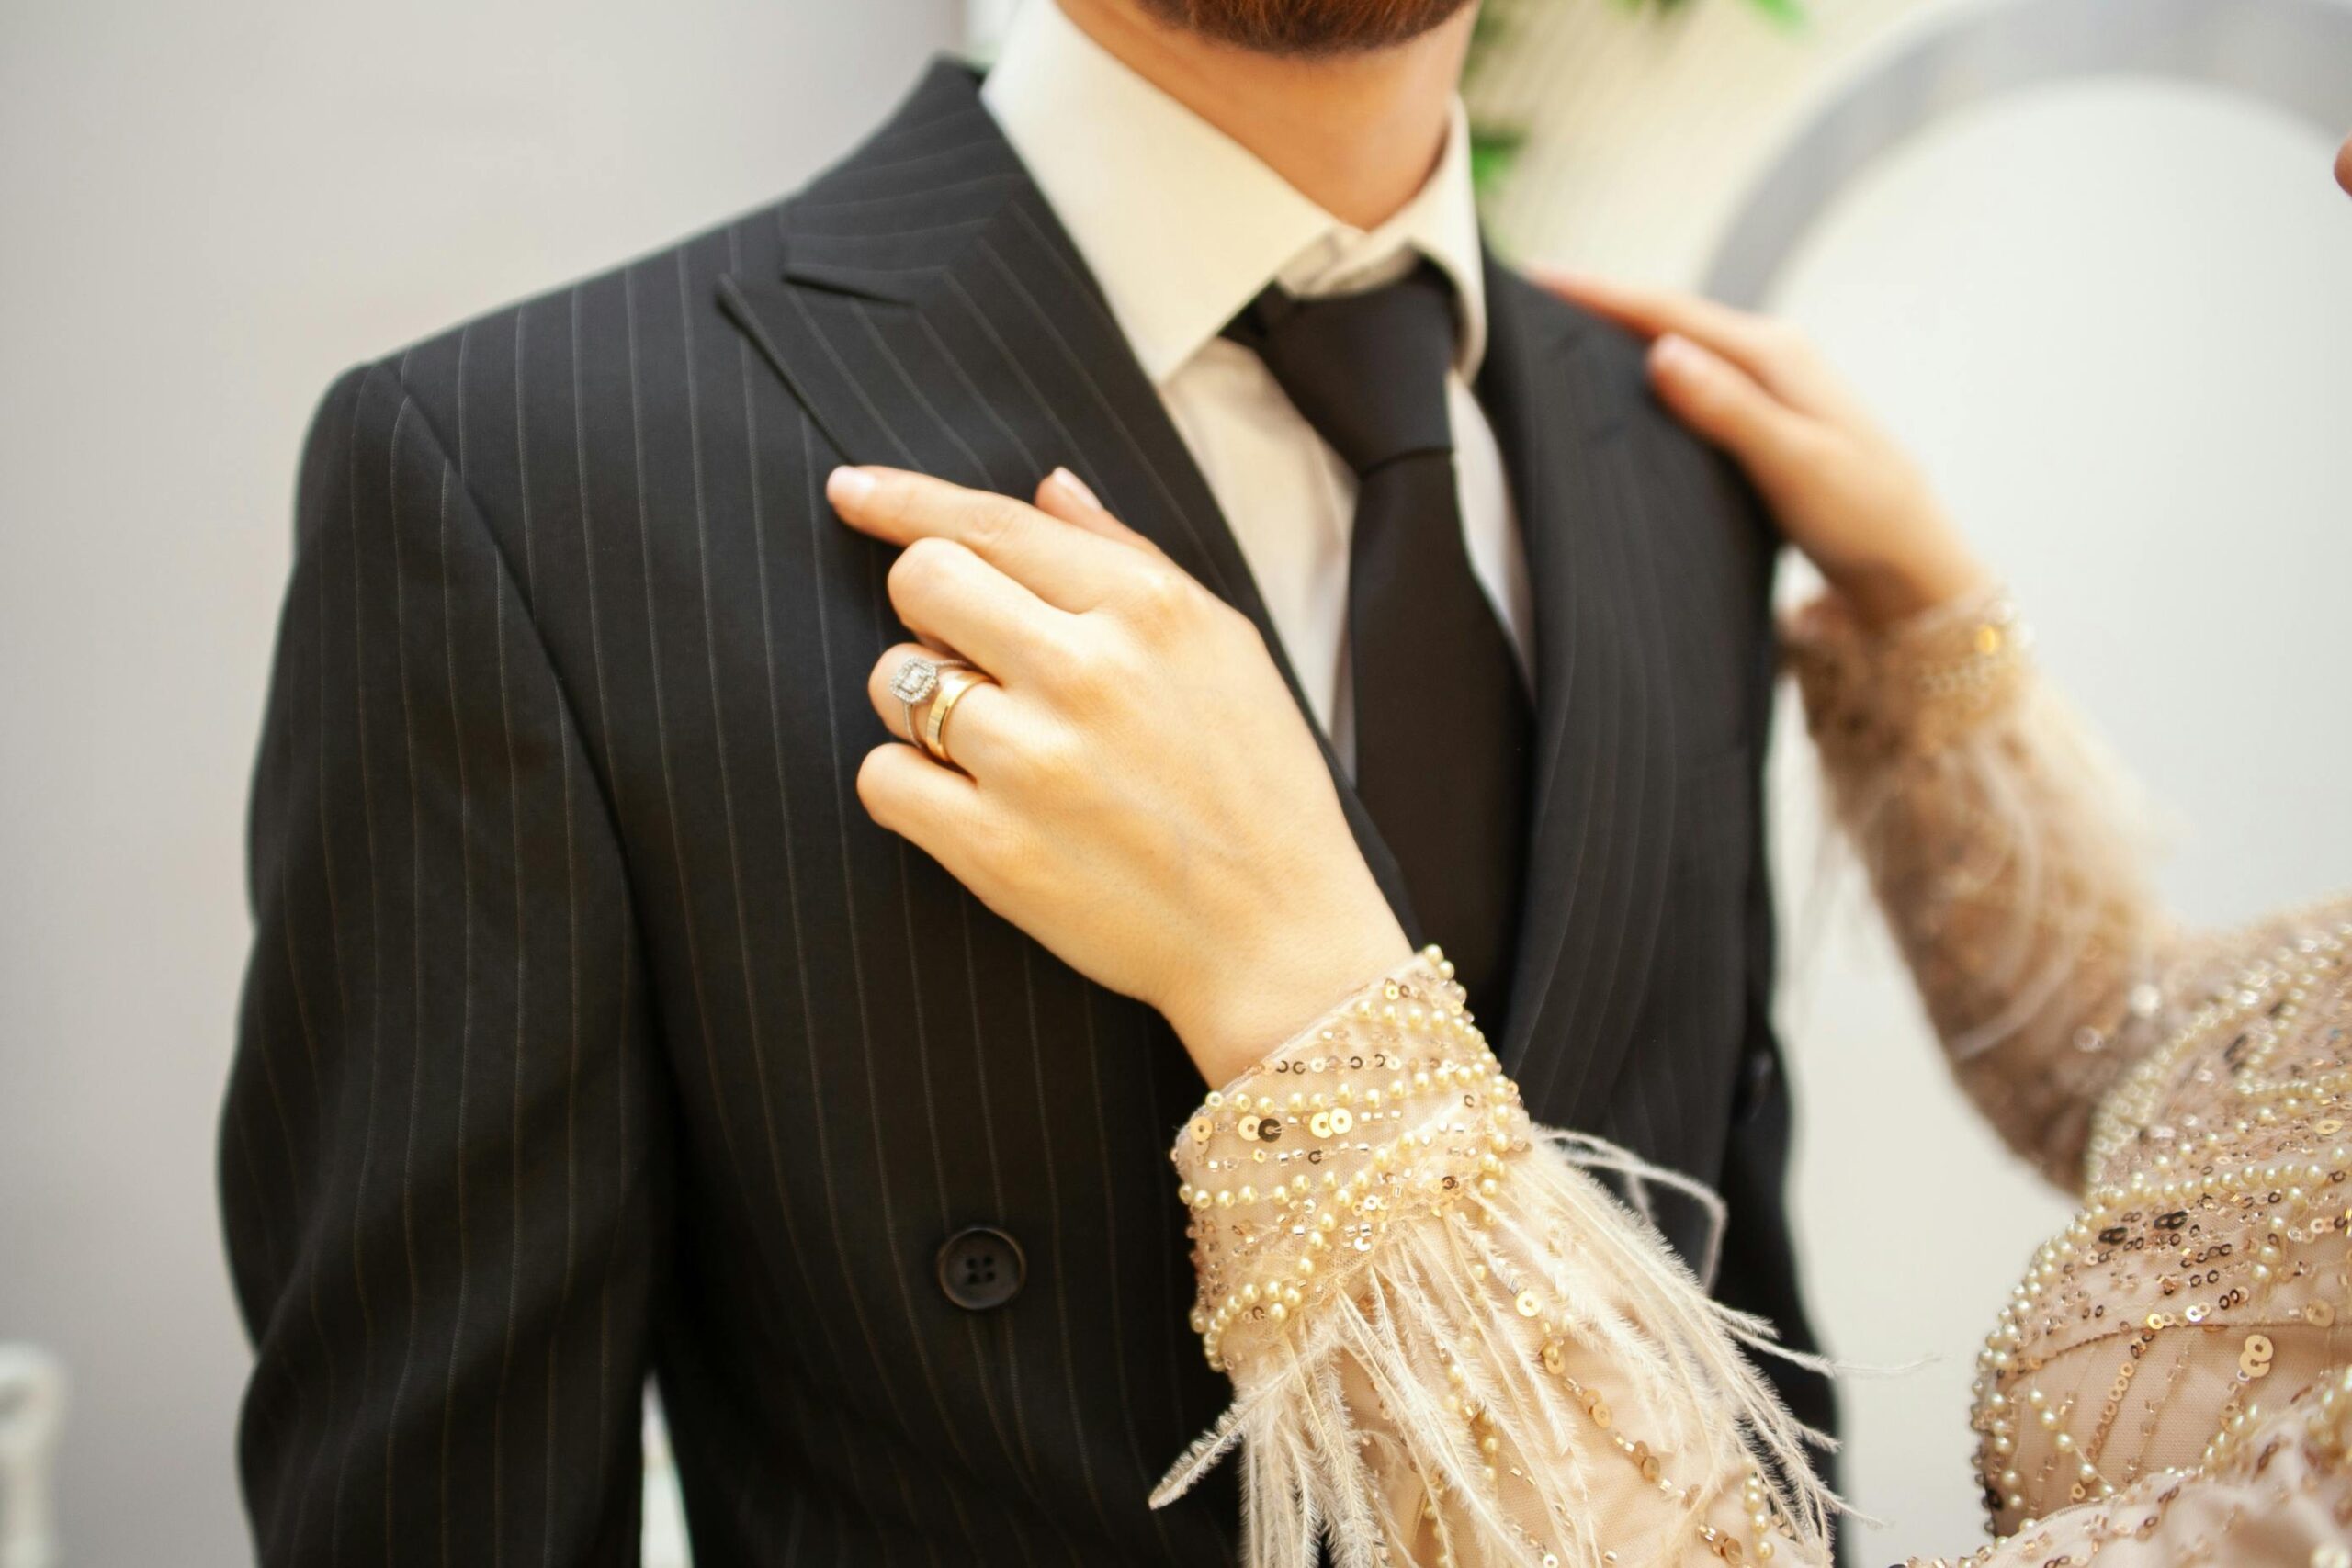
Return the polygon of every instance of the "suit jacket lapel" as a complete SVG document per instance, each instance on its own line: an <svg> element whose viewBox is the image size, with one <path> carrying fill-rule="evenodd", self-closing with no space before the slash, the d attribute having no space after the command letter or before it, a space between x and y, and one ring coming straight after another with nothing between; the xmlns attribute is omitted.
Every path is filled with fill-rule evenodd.
<svg viewBox="0 0 2352 1568"><path fill-rule="evenodd" d="M1677 778L1663 675L1670 660L1650 551L1621 488L1633 484L1622 416L1644 390L1611 381L1608 357L1589 351L1601 327L1489 262L1487 283L1492 344L1479 388L1509 463L1537 608L1537 734L1529 867L1508 1031L1499 1051L1540 1116L1557 1124L1596 1128L1634 1036L1661 922Z"/></svg>
<svg viewBox="0 0 2352 1568"><path fill-rule="evenodd" d="M875 139L781 209L787 260L783 277L739 275L721 280L721 305L750 335L846 461L909 468L1023 498L1057 463L1077 471L1114 513L1256 624L1305 711L1304 697L1247 567L1214 499L1064 229L982 105L971 72L942 62ZM1328 765L1359 846L1410 934L1421 941L1395 862L1317 730Z"/></svg>

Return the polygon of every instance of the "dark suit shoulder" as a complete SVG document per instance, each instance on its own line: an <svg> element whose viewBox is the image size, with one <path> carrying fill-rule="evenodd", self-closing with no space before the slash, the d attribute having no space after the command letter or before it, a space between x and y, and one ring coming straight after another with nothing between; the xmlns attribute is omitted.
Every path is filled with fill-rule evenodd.
<svg viewBox="0 0 2352 1568"><path fill-rule="evenodd" d="M1554 294L1518 270L1498 265L1487 270L1491 315L1572 356L1593 415L1611 421L1669 419L1649 391L1645 367L1646 341L1621 324Z"/></svg>
<svg viewBox="0 0 2352 1568"><path fill-rule="evenodd" d="M1686 494L1703 500L1702 511L1737 537L1743 564L1751 571L1768 561L1779 536L1747 481L1729 457L1681 423L1653 393L1647 367L1648 341L1618 322L1554 295L1518 271L1498 266L1488 270L1489 290L1508 296L1496 314L1560 346L1574 364L1584 416L1595 428L1633 436L1649 473L1680 483Z"/></svg>
<svg viewBox="0 0 2352 1568"><path fill-rule="evenodd" d="M461 423L458 402L489 392L484 364L494 359L520 399L610 396L622 389L593 373L600 355L634 338L638 356L674 350L689 336L720 324L715 285L724 275L771 277L784 271L787 228L821 231L842 225L833 215L901 194L925 193L956 171L941 164L968 152L997 155L983 174L1001 177L1012 165L1000 140L973 133L987 119L969 69L942 60L921 78L905 101L866 140L790 194L588 276L477 315L382 357L436 426L449 431L452 454L471 442L454 428ZM582 370L569 352L577 344Z"/></svg>
<svg viewBox="0 0 2352 1568"><path fill-rule="evenodd" d="M782 265L781 201L770 203L589 276L469 318L412 344L377 362L392 373L435 428L461 470L471 476L486 446L476 439L484 422L511 422L519 412L551 416L580 402L628 397L629 356L676 353L685 337L726 330L715 299L717 279L733 272L772 272Z"/></svg>

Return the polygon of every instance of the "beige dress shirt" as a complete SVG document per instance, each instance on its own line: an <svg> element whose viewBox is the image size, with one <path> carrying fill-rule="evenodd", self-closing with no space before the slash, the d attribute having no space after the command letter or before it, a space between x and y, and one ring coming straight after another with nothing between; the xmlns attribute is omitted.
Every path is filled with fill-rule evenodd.
<svg viewBox="0 0 2352 1568"><path fill-rule="evenodd" d="M1305 296L1361 290L1404 276L1420 256L1434 262L1454 283L1462 318L1460 349L1449 389L1462 516L1472 568L1527 669L1533 619L1523 550L1495 435L1471 389L1485 350L1486 300L1465 120L1457 102L1445 150L1423 189L1389 220L1367 233L1324 211L1250 152L1121 62L1071 22L1052 0L1029 0L1017 16L981 96L1103 288L1113 313L1222 508L1314 712L1343 759L1352 759L1352 695L1346 656L1348 553L1357 487L1352 474L1299 414L1253 353L1219 337L1224 325L1271 282Z"/></svg>

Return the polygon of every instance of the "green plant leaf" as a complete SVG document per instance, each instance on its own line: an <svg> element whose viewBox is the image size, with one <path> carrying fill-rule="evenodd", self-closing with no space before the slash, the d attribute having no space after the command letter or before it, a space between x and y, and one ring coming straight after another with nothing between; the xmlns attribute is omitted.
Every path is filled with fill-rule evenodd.
<svg viewBox="0 0 2352 1568"><path fill-rule="evenodd" d="M1515 127L1507 128L1489 125L1473 125L1470 152L1474 186L1481 193L1487 192L1507 175L1527 138L1525 130Z"/></svg>
<svg viewBox="0 0 2352 1568"><path fill-rule="evenodd" d="M1490 192L1507 176L1528 136L1524 127L1495 123L1474 108L1471 115L1471 154L1474 183L1482 195ZM1465 94L1473 95L1480 71L1504 47L1521 13L1542 4L1580 4L1590 0L1486 0L1475 19L1464 76ZM1810 22L1804 0L1743 0L1776 26L1790 32L1801 31ZM1693 4L1696 0L1610 0L1620 8L1634 16L1649 11L1668 15Z"/></svg>

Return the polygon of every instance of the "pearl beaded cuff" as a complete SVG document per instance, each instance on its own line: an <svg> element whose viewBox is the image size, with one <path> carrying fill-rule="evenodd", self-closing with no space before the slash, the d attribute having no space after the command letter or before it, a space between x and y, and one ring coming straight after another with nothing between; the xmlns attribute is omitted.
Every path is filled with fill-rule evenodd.
<svg viewBox="0 0 2352 1568"><path fill-rule="evenodd" d="M1431 947L1323 1017L1224 1090L1212 1092L1180 1134L1171 1156L1181 1180L1179 1198L1192 1209L1199 1289L1192 1321L1212 1365L1223 1371L1226 1337L1282 1323L1343 1272L1336 1264L1370 1251L1394 1223L1445 1208L1481 1186L1491 1197L1509 1156L1528 1147L1530 1125L1518 1096L1468 1011L1451 964Z"/></svg>

